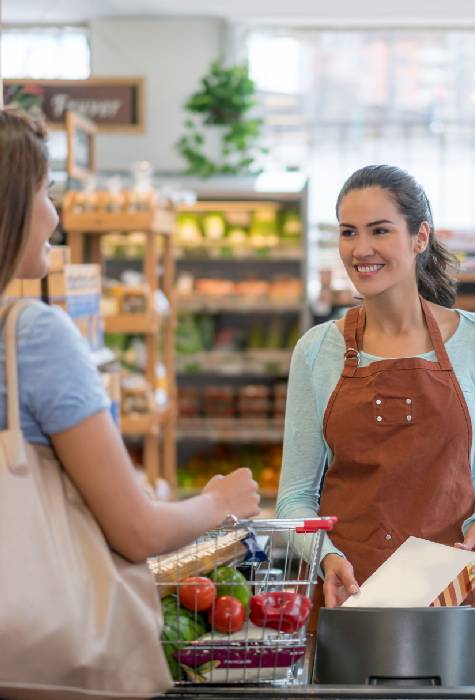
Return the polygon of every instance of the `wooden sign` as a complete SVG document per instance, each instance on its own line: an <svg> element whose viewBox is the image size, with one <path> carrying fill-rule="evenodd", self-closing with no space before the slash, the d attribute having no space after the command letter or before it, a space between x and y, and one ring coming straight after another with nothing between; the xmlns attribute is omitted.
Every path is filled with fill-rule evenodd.
<svg viewBox="0 0 475 700"><path fill-rule="evenodd" d="M97 131L96 125L88 119L74 112L68 111L66 115L67 147L67 173L70 178L82 180L95 173L95 135Z"/></svg>
<svg viewBox="0 0 475 700"><path fill-rule="evenodd" d="M3 81L4 104L13 104L24 109L39 108L45 116L49 129L65 129L66 112L72 111L92 120L97 126L99 132L144 132L143 115L143 77L107 77L101 78L95 77L84 80L49 80L7 79Z"/></svg>

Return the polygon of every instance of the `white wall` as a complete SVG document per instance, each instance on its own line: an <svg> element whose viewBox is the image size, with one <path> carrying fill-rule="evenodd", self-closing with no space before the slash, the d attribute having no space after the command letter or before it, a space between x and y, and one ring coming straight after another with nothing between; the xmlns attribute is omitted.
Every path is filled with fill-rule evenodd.
<svg viewBox="0 0 475 700"><path fill-rule="evenodd" d="M193 91L197 89L200 79L207 71L211 62L220 55L223 48L225 29L224 23L217 19L162 18L145 20L123 19L91 22L92 75L102 76L143 75L145 79L145 130L143 134L99 134L97 142L97 163L99 170L126 170L133 161L148 160L160 171L182 171L185 163L174 150L174 144L182 133L184 117L183 104Z"/></svg>

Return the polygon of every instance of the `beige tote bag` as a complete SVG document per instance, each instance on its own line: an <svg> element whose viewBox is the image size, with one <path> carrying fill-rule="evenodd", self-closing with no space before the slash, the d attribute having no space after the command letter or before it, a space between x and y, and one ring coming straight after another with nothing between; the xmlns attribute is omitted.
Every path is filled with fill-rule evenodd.
<svg viewBox="0 0 475 700"><path fill-rule="evenodd" d="M1 699L32 698L56 699L93 698L150 698L163 692L173 685L160 642L162 621L159 601L152 577L146 565L132 564L111 551L100 528L79 493L62 468L51 449L26 443L20 428L16 350L16 321L19 310L29 302L21 301L3 310L0 319L7 316L6 327L7 429L0 432L0 694Z"/></svg>

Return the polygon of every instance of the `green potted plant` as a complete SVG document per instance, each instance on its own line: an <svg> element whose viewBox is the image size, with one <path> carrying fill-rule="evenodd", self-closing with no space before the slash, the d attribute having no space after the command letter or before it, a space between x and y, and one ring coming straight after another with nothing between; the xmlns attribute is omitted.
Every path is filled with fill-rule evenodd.
<svg viewBox="0 0 475 700"><path fill-rule="evenodd" d="M256 174L260 171L254 167L255 156L266 151L257 145L261 130L262 120L249 114L256 104L255 95L256 91L254 82L250 79L247 65L235 65L226 67L220 59L212 63L209 73L202 78L199 90L192 95L185 104L185 110L191 114L185 121L185 133L176 144L177 149L187 163L187 173L207 177L217 174ZM206 150L207 138L212 130L219 130L219 160L212 160Z"/></svg>

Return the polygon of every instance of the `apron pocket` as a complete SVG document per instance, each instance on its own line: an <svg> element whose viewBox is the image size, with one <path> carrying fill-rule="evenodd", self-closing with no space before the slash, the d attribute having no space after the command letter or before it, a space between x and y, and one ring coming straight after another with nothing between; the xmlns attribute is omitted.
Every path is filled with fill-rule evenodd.
<svg viewBox="0 0 475 700"><path fill-rule="evenodd" d="M392 426L396 425L400 426L404 425L409 426L415 423L415 399L407 395L395 397L391 396L376 395L372 401L373 407L373 416L375 425L383 427L388 425Z"/></svg>

